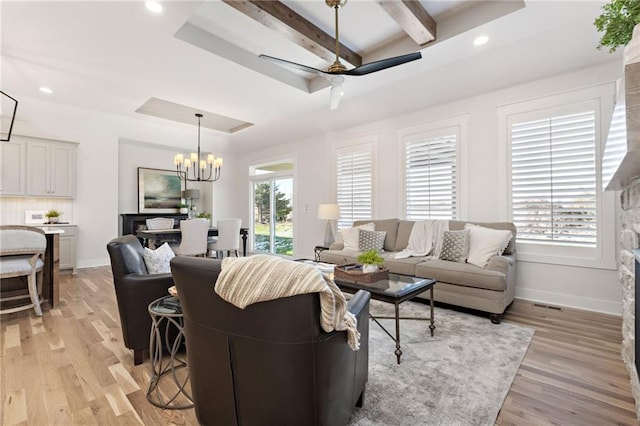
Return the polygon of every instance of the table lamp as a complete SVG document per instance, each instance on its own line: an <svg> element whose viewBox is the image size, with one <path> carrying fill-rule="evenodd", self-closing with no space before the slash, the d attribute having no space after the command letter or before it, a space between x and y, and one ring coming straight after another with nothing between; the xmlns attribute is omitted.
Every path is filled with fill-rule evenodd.
<svg viewBox="0 0 640 426"><path fill-rule="evenodd" d="M324 246L329 247L334 241L333 229L331 221L336 220L340 217L340 212L339 205L335 204L318 204L318 213L317 217L321 220L326 220L326 226L324 240Z"/></svg>

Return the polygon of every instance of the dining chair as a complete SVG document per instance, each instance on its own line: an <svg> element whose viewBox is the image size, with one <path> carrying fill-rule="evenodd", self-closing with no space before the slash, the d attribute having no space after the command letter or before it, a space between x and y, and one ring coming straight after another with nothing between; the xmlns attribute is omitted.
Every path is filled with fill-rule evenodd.
<svg viewBox="0 0 640 426"><path fill-rule="evenodd" d="M156 217L158 218L152 218L146 219L146 225L148 230L162 230L173 229L174 225L174 219L172 218Z"/></svg>
<svg viewBox="0 0 640 426"><path fill-rule="evenodd" d="M216 258L222 258L225 251L227 252L227 256L230 256L231 251L235 252L235 256L238 257L238 249L240 242L240 237L241 219L235 218L230 218L226 219L221 219L217 221L218 237L215 242L209 242L208 247L210 253L216 252Z"/></svg>
<svg viewBox="0 0 640 426"><path fill-rule="evenodd" d="M198 218L196 219L180 220L181 238L179 246L173 248L176 255L179 256L205 256L207 252L208 233L210 225L210 220L205 218Z"/></svg>
<svg viewBox="0 0 640 426"><path fill-rule="evenodd" d="M33 308L37 316L42 316L41 302L40 295L42 290L44 258L47 243L44 231L34 227L14 225L0 226L0 279L9 285L11 278L26 277L28 293L15 292L13 288L7 291L7 296L0 296L0 301L4 307L0 310L0 314L10 313ZM30 303L16 305L15 301L29 299ZM11 302L7 307L6 302Z"/></svg>

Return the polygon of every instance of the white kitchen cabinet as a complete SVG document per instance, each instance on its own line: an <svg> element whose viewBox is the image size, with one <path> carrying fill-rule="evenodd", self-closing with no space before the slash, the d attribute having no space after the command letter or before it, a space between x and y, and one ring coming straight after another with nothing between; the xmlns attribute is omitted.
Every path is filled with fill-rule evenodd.
<svg viewBox="0 0 640 426"><path fill-rule="evenodd" d="M55 225L37 225L41 228L56 228L63 229L64 233L60 234L59 243L59 270L71 270L73 274L77 274L77 252L76 248L77 234L77 225L57 224Z"/></svg>
<svg viewBox="0 0 640 426"><path fill-rule="evenodd" d="M0 196L18 196L25 195L25 190L26 186L25 179L25 155L26 151L24 142L16 141L14 136L11 141L0 143L0 163L1 167L0 176Z"/></svg>
<svg viewBox="0 0 640 426"><path fill-rule="evenodd" d="M76 144L43 140L41 141L29 140L26 145L26 195L44 197L73 198L75 187L75 156Z"/></svg>

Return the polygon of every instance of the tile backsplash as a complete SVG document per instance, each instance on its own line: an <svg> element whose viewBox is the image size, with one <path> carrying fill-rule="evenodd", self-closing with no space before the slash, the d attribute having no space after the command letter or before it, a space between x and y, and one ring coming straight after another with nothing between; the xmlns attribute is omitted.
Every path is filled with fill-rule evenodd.
<svg viewBox="0 0 640 426"><path fill-rule="evenodd" d="M73 200L67 199L45 198L17 197L0 197L0 225L25 224L25 210L43 210L47 211L52 209L56 209L63 213L59 220L62 222L68 222L74 225L73 212Z"/></svg>

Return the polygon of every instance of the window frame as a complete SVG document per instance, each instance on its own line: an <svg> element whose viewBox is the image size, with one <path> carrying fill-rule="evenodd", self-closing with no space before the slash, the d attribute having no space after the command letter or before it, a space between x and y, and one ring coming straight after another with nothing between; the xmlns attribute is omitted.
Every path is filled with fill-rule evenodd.
<svg viewBox="0 0 640 426"><path fill-rule="evenodd" d="M615 231L616 227L616 206L614 193L603 191L601 163L604 143L606 139L606 133L613 109L616 84L612 82L562 93L549 95L497 107L501 162L500 169L500 204L505 215L504 220L513 221L511 147L511 123L521 122L578 112L586 107L592 108L595 115L594 129L595 139L596 195L596 219L597 235L595 247L584 247L570 243L538 241L517 241L518 260L540 263L586 267L601 269L616 269Z"/></svg>

